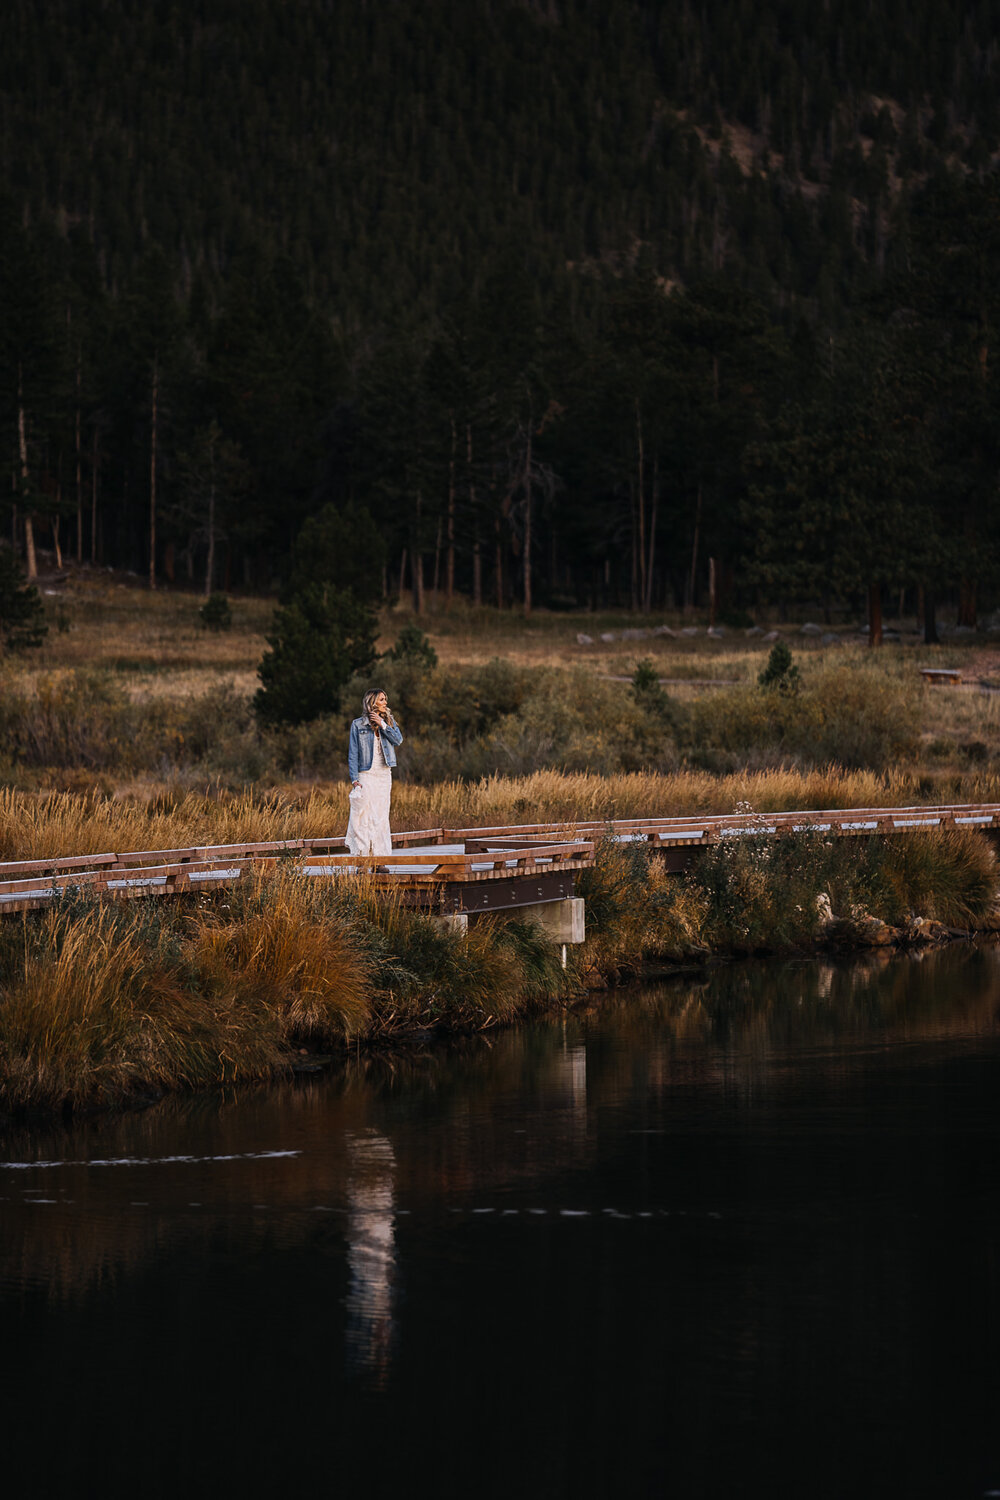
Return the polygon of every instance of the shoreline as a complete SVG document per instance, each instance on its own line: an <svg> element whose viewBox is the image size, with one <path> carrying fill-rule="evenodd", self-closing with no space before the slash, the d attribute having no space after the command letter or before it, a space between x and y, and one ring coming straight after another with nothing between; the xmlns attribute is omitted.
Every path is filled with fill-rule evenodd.
<svg viewBox="0 0 1000 1500"><path fill-rule="evenodd" d="M442 930L432 917L401 905L363 877L326 886L298 880L287 870L262 871L226 893L106 903L73 895L19 922L0 923L0 1121L100 1112L215 1087L279 1079L354 1050L394 1049L493 1030L589 1003L626 980L695 970L732 959L901 951L1000 934L1000 876L992 845L981 831L933 831L844 842L809 833L712 845L686 875L672 874L642 846L599 842L593 867L580 872L577 889L586 902L587 938L562 967L561 949L529 918L514 912L479 922L462 935Z"/></svg>

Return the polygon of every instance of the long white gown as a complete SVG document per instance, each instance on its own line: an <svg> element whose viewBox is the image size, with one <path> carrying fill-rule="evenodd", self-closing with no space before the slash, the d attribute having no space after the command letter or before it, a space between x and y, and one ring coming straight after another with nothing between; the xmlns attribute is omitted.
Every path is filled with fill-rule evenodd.
<svg viewBox="0 0 1000 1500"><path fill-rule="evenodd" d="M386 763L380 735L376 733L374 737L373 763L370 770L359 772L361 795L352 790L349 822L346 837L349 853L356 855L392 855L392 846L389 820L392 776L391 770Z"/></svg>

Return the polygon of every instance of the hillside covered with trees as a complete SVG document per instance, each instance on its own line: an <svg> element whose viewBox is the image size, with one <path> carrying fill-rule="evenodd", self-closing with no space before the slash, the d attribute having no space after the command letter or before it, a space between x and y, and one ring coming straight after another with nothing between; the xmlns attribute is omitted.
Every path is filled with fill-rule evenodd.
<svg viewBox="0 0 1000 1500"><path fill-rule="evenodd" d="M191 4L9 0L0 65L0 415L7 531L32 573L35 549L209 587L271 588L281 579L303 523L326 505L374 517L358 565L390 595L404 588L507 604L675 606L704 602L711 568L722 604L734 612L804 600L853 605L892 588L955 601L967 623L1000 586L1000 403L995 336L1000 316L1000 3L722 0L671 8L641 0L292 0L198 0Z"/></svg>

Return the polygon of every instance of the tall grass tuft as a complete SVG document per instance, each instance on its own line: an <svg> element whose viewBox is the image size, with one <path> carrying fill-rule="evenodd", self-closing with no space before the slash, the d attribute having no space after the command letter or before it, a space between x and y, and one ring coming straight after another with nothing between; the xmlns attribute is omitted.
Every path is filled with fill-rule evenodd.
<svg viewBox="0 0 1000 1500"><path fill-rule="evenodd" d="M328 1045L361 1028L368 1020L367 960L341 929L325 920L310 885L281 872L254 880L227 911L211 904L140 902L106 905L72 900L0 933L0 1105L8 1109L122 1102L137 1093L180 1089L271 1076L287 1067L291 1049L304 1042Z"/></svg>
<svg viewBox="0 0 1000 1500"><path fill-rule="evenodd" d="M601 974L634 969L644 958L682 958L706 952L701 934L707 913L707 903L700 889L665 872L663 865L640 844L620 844L607 837L598 844L594 866L580 875L577 889L586 901L587 941L584 954L584 965Z"/></svg>
<svg viewBox="0 0 1000 1500"><path fill-rule="evenodd" d="M868 915L895 926L915 914L965 928L986 916L997 897L998 873L996 857L986 837L974 830L930 830L920 833L862 840L826 838L820 833L800 833L773 840L751 837L723 841L709 849L687 878L702 894L706 902L703 935L713 951L740 953L783 950L810 944L821 934L818 896L828 894L835 914L850 921Z"/></svg>

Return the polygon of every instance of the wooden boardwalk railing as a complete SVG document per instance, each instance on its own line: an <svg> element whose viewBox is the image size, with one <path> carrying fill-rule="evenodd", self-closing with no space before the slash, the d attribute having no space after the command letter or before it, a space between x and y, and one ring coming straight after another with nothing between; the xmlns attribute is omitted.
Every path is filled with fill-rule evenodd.
<svg viewBox="0 0 1000 1500"><path fill-rule="evenodd" d="M646 844L676 870L686 868L699 851L731 838L774 837L807 830L833 837L881 836L940 828L977 828L1000 839L1000 804L864 808L543 823L487 828L414 830L393 835L393 855L362 858L347 853L343 836L120 853L111 852L0 863L0 914L39 907L71 888L110 898L173 894L230 885L252 871L286 863L305 876L317 877L372 872L378 885L401 893L405 899L447 913L486 911L549 902L573 895L573 873L593 865L595 843L603 837Z"/></svg>

